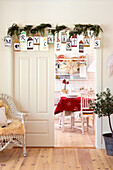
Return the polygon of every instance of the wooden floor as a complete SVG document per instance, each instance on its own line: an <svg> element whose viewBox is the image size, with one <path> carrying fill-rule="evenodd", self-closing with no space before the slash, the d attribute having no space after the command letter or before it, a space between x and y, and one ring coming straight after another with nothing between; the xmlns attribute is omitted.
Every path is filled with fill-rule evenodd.
<svg viewBox="0 0 113 170"><path fill-rule="evenodd" d="M27 156L23 158L22 149L23 148L16 148L9 150L5 150L2 152L0 152L0 170L99 170L113 170L113 157L111 156L107 156L105 152L105 150L89 149L61 148L27 148Z"/></svg>
<svg viewBox="0 0 113 170"><path fill-rule="evenodd" d="M81 148L85 147L89 147L87 148L94 147L95 147L95 137L93 132L92 134L92 130L93 129L89 128L89 131L86 131L83 136L81 133L81 130L77 129L74 129L74 131L72 131L71 126L70 124L66 124L65 126L65 130L63 133L62 130L59 126L58 123L58 119L55 119L54 123L55 127L54 125L55 129L54 127L55 138L54 136L55 143L55 147L83 147ZM65 121L69 123L70 121L71 120L67 120Z"/></svg>

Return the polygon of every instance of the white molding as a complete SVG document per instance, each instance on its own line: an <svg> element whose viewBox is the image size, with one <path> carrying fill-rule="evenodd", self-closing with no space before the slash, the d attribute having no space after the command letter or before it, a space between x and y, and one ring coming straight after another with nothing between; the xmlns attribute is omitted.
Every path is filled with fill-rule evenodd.
<svg viewBox="0 0 113 170"><path fill-rule="evenodd" d="M101 49L97 49L96 62L96 93L98 93L102 91L103 90L102 87L103 76L102 73L102 54ZM98 117L96 114L95 121L95 125L96 123L95 130L95 144L96 148L100 149L104 148L101 146L103 145L102 134L102 120L103 119L99 118Z"/></svg>

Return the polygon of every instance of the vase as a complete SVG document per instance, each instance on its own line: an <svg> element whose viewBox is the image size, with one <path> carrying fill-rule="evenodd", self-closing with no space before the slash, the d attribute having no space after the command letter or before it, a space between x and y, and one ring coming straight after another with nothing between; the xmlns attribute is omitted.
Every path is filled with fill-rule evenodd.
<svg viewBox="0 0 113 170"><path fill-rule="evenodd" d="M67 95L68 89L62 89L62 91L65 95L66 93Z"/></svg>

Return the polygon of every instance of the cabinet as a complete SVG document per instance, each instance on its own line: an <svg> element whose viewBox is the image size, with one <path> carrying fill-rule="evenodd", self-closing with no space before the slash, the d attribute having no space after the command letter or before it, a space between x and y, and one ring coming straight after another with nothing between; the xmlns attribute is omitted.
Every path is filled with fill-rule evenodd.
<svg viewBox="0 0 113 170"><path fill-rule="evenodd" d="M87 78L86 67L87 69L87 55L85 54L78 54L78 56L76 57L71 57L69 56L65 57L65 55L60 55L55 54L55 79L60 80L64 79L75 80L86 80ZM64 58L62 57L64 56Z"/></svg>

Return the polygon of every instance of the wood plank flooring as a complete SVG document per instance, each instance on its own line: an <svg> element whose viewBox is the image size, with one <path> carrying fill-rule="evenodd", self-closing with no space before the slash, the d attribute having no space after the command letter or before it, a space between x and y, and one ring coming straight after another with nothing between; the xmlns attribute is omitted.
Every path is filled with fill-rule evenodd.
<svg viewBox="0 0 113 170"><path fill-rule="evenodd" d="M71 126L70 124L66 124L65 126L65 130L63 133L62 130L59 126L58 123L58 119L55 119L54 124L54 135L55 135L54 137L55 147L82 147L82 148L86 147L90 148L91 147L95 147L95 137L93 131L92 133L92 129L90 129L84 133L84 135L81 134L81 130L78 129L74 129L74 131L72 131ZM70 120L66 120L66 122L70 123Z"/></svg>
<svg viewBox="0 0 113 170"><path fill-rule="evenodd" d="M113 170L113 157L111 156L106 155L106 154L105 150L91 149L70 148L27 148L27 156L23 158L22 148L16 148L9 150L5 150L2 152L0 152L0 170L99 170Z"/></svg>

